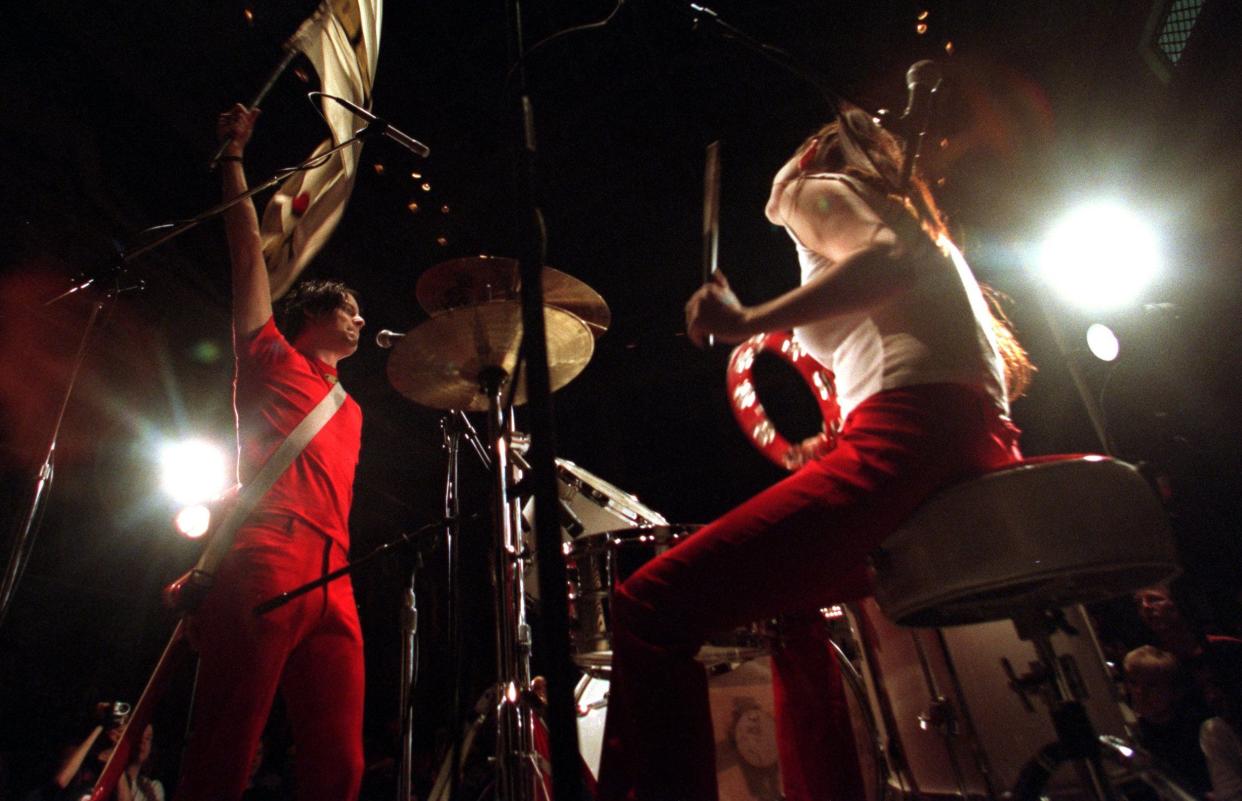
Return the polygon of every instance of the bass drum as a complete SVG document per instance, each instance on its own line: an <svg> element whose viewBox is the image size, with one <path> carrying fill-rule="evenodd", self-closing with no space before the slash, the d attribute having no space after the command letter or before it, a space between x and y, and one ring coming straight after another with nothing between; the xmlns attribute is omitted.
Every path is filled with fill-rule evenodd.
<svg viewBox="0 0 1242 801"><path fill-rule="evenodd" d="M1036 697L1028 710L1012 687L1004 666L1007 661L1015 673L1025 673L1036 659L1035 647L1019 638L1011 621L999 621L941 629L899 628L882 614L873 598L849 606L851 627L860 642L869 703L881 733L882 749L888 762L889 790L899 797L935 799L963 798L1000 799L1013 789L1024 766L1057 738L1046 706ZM1077 635L1058 633L1052 639L1054 648L1079 685L1088 716L1099 734L1123 738L1127 733L1113 681L1109 675L1089 621L1078 607L1063 610ZM1084 795L1076 773L1068 764L1053 774L1043 794L1050 799L1078 799Z"/></svg>
<svg viewBox="0 0 1242 801"><path fill-rule="evenodd" d="M770 658L765 656L744 662L726 671L709 674L708 686L715 743L717 778L720 801L775 801L783 797L782 777L778 764ZM590 779L598 779L606 715L608 710L609 680L588 674L583 676L576 688L579 748ZM883 765L878 752L864 746L878 742L875 731L868 727L867 699L853 666L839 650L833 650L845 678L846 697L854 730L854 740L859 746L859 759L866 786L866 798L850 801L877 801L883 779L874 778Z"/></svg>

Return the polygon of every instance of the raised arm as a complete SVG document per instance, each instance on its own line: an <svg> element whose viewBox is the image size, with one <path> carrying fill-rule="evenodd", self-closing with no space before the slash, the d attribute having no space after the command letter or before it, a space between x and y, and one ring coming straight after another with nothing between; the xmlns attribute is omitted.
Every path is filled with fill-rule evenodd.
<svg viewBox="0 0 1242 801"><path fill-rule="evenodd" d="M701 345L710 333L725 342L738 342L758 332L787 330L802 325L871 308L908 287L912 279L897 236L853 190L837 180L811 178L787 185L769 208L769 217L790 229L804 245L830 261L831 266L815 274L806 283L762 304L743 307L723 279L703 285L686 304L686 329L692 341Z"/></svg>
<svg viewBox="0 0 1242 801"><path fill-rule="evenodd" d="M224 214L224 218L231 263L233 323L237 338L248 337L261 328L272 315L272 300L267 270L262 251L258 218L253 202L248 199L229 208ZM221 141L232 138L220 163L224 198L236 197L246 191L247 186L242 157L259 113L258 109L249 110L236 103L230 110L220 115L217 125L217 134Z"/></svg>
<svg viewBox="0 0 1242 801"><path fill-rule="evenodd" d="M62 762L53 778L55 785L61 789L68 787L80 769L86 757L95 743L103 732L103 727L97 725L86 738Z"/></svg>

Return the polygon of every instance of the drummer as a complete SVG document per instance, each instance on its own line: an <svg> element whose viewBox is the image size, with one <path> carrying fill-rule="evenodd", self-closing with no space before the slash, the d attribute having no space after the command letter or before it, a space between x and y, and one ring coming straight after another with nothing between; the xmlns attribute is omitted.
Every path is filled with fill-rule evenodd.
<svg viewBox="0 0 1242 801"><path fill-rule="evenodd" d="M760 332L791 329L805 350L835 372L844 425L835 449L738 507L639 570L615 590L612 681L598 796L604 801L713 801L718 796L705 671L694 656L708 635L756 620L788 614L810 622L808 611L869 594L867 557L931 492L1018 459L1017 430L1009 420L1009 399L1020 394L1031 368L1007 328L998 323L964 259L949 239L933 198L921 178L913 177L907 199L900 194L901 147L862 110L850 107L802 144L775 176L765 214L788 231L801 264L802 285L755 307L742 305L721 274L694 293L685 307L687 335L700 346L711 336L733 344ZM831 757L849 743L848 720L821 699L832 667L826 647L809 637L796 636L773 658L779 752L787 799L862 798L858 768Z"/></svg>

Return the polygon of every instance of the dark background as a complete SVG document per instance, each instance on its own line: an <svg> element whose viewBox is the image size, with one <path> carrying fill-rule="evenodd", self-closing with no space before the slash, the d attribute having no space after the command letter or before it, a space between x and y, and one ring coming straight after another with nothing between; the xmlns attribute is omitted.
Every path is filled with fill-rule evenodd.
<svg viewBox="0 0 1242 801"><path fill-rule="evenodd" d="M1154 69L1149 26L1166 4L1071 0L1021 4L966 1L721 0L714 8L733 25L805 62L839 91L871 108L904 106L904 69L919 58L940 58L948 74L926 160L958 239L979 276L1012 297L1010 313L1040 372L1014 413L1029 454L1099 449L1061 357L1054 351L1029 272L1042 232L1075 202L1101 194L1122 198L1151 220L1164 239L1166 271L1141 302L1174 304L1162 312L1133 307L1092 320L1056 305L1052 313L1077 342L1086 323L1103 318L1122 333L1123 358L1108 368L1079 353L1123 458L1150 463L1171 488L1170 508L1199 611L1224 630L1237 630L1239 577L1239 166L1234 143L1240 118L1236 4L1207 0L1180 62ZM728 348L698 352L681 335L682 303L698 283L703 146L723 139L721 263L744 302L763 300L795 284L798 271L787 235L761 216L771 173L829 110L813 88L736 44L697 30L676 1L629 0L606 28L563 36L526 62L538 130L540 190L548 231L548 263L585 281L608 301L614 321L584 373L554 396L558 452L678 522L705 522L782 475L753 450L731 419L723 387ZM194 215L218 199L216 179L205 171L216 112L253 94L280 57L279 46L314 4L256 2L248 24L240 2L44 2L7 10L0 59L3 194L0 200L0 430L8 517L15 525L52 422L90 301L85 296L44 307L78 272L106 265L117 247L136 247L145 227ZM157 602L159 588L193 562L198 547L171 532L172 507L157 488L153 454L162 438L195 433L232 443L227 267L219 224L211 222L135 261L129 274L147 287L107 305L64 420L50 504L10 615L0 630L0 749L8 772L0 791L16 795L46 776L59 745L85 733L84 713L96 700L136 698L173 624ZM413 295L419 274L445 259L482 253L516 256L513 101L504 4L392 1L385 9L373 108L433 149L425 163L382 140L368 144L345 219L307 274L342 278L359 290L368 327L363 348L342 367L343 380L367 415L352 525L356 554L439 517L445 469L437 411L417 406L392 390L370 332L411 329L425 318ZM355 581L368 643L368 742L375 761L391 754L396 713L397 611L413 558L407 555L367 568ZM434 551L422 576L422 669L417 697L421 775L427 775L449 718L442 553ZM325 134L304 95L312 88L290 70L272 91L246 161L252 181L302 159ZM465 531L468 694L472 699L493 677L486 530ZM805 392L796 377L770 369L761 390L774 418L792 435L811 433ZM528 3L529 40L608 15L606 1ZM173 777L189 679L182 681L157 716L164 779ZM462 460L467 512L486 509L486 476L469 455Z"/></svg>

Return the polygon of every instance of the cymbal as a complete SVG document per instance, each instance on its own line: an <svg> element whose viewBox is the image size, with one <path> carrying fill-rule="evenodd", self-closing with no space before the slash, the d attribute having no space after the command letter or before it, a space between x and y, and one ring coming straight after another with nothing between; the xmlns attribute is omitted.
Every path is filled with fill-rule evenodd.
<svg viewBox="0 0 1242 801"><path fill-rule="evenodd" d="M517 298L520 286L519 265L515 258L482 256L459 258L434 265L421 275L416 286L416 297L421 306L430 314L463 306ZM542 275L545 305L568 311L582 319L596 338L609 328L611 315L604 298L582 281L554 268L544 266Z"/></svg>
<svg viewBox="0 0 1242 801"><path fill-rule="evenodd" d="M520 303L516 300L500 300L441 311L409 332L396 346L387 366L389 380L396 390L415 402L432 408L482 411L488 408L488 398L481 386L481 377L486 367L500 368L507 377L502 391L506 393L515 367L522 330ZM544 306L550 387L555 391L567 384L585 368L593 353L594 340L586 324L570 312L550 306ZM515 406L526 402L525 379L520 376L512 399Z"/></svg>

